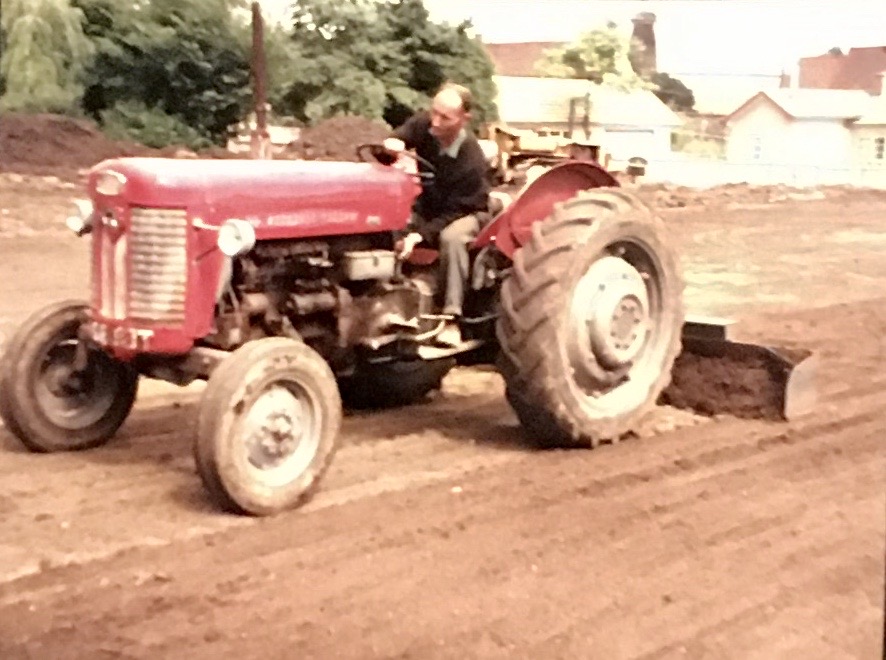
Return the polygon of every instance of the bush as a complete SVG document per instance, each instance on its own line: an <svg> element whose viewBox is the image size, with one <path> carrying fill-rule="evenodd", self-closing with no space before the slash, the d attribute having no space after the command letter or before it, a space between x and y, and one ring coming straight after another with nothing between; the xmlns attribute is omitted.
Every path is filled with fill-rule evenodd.
<svg viewBox="0 0 886 660"><path fill-rule="evenodd" d="M154 148L160 148L171 145L182 145L194 150L208 147L213 144L209 139L177 117L169 115L158 108L150 108L138 101L118 102L114 107L101 113L101 117L104 131L110 138L117 140L133 141Z"/></svg>

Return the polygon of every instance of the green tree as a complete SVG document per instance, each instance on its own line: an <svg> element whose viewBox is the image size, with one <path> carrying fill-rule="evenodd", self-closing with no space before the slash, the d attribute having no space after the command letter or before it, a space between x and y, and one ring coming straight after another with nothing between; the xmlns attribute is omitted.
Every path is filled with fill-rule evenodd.
<svg viewBox="0 0 886 660"><path fill-rule="evenodd" d="M228 129L243 116L250 102L249 69L249 29L246 22L237 18L231 9L244 3L227 0L143 0L138 3L123 3L112 0L74 0L85 16L85 32L96 44L96 56L87 70L84 106L93 116L102 117L121 103L125 111L113 114L120 120L139 117L138 123L151 122L152 114L161 125L166 125L168 116L192 128L205 138L217 142L223 141Z"/></svg>
<svg viewBox="0 0 886 660"><path fill-rule="evenodd" d="M694 106L695 101L693 92L683 83L679 80L670 76L666 73L657 72L650 76L650 81L655 87L653 91L659 99L670 107L676 110L687 111L691 110Z"/></svg>
<svg viewBox="0 0 886 660"><path fill-rule="evenodd" d="M623 35L615 23L610 22L603 28L595 29L583 34L578 40L563 47L548 50L536 68L543 75L555 77L587 79L597 83L624 90L637 89L651 89L652 85L638 76L632 68L629 57L630 51L630 38Z"/></svg>
<svg viewBox="0 0 886 660"><path fill-rule="evenodd" d="M0 103L3 109L19 110L69 112L76 107L83 90L81 77L91 55L91 46L82 29L83 14L67 0L6 0L0 23L4 37L2 56L0 60L0 75L4 79L5 91Z"/></svg>
<svg viewBox="0 0 886 660"><path fill-rule="evenodd" d="M469 36L469 24L454 27L432 23L421 0L397 0L381 3L370 0L298 0L294 5L291 54L291 81L280 97L285 109L301 119L312 122L339 114L358 114L397 125L416 109L427 103L428 98L446 79L459 82L471 88L476 98L475 118L479 121L495 116L492 64L479 42Z"/></svg>

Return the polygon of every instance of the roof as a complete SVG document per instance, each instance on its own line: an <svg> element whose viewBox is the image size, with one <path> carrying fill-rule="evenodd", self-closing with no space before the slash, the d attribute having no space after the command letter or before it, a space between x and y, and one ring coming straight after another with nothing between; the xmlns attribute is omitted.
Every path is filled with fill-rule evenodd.
<svg viewBox="0 0 886 660"><path fill-rule="evenodd" d="M745 101L758 92L779 89L783 82L783 75L757 74L715 74L692 72L690 73L670 73L672 77L681 81L693 94L695 102L693 108L698 114L723 116L729 114Z"/></svg>
<svg viewBox="0 0 886 660"><path fill-rule="evenodd" d="M847 54L827 54L815 57L801 58L799 62L799 87L806 88L845 90L862 90L877 96L882 91L880 74L886 71L886 45L877 47L851 48Z"/></svg>
<svg viewBox="0 0 886 660"><path fill-rule="evenodd" d="M564 46L566 42L524 42L522 43L512 43L484 44L498 75L509 76L539 76L534 66L542 59L546 50L557 48Z"/></svg>
<svg viewBox="0 0 886 660"><path fill-rule="evenodd" d="M773 104L786 115L794 119L856 119L871 111L874 104L873 98L868 93L858 90L807 89L793 88L782 88L757 93L745 102L726 117L726 121L733 121L742 113L756 104L768 102Z"/></svg>
<svg viewBox="0 0 886 660"><path fill-rule="evenodd" d="M593 124L612 126L682 126L682 120L653 94L645 90L625 92L579 79L495 76L494 81L498 89L497 103L500 117L505 123L514 124L525 123L546 124L566 123L569 119L569 99L590 94L591 104L590 118Z"/></svg>

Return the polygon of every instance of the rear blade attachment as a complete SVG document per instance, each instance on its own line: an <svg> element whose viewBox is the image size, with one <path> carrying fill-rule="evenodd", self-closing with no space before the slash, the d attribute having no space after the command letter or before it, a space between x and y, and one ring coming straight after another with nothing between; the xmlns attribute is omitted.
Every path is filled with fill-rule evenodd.
<svg viewBox="0 0 886 660"><path fill-rule="evenodd" d="M728 327L734 323L727 319L688 317L682 328L682 350L673 367L671 384L663 392L659 402L711 416L725 414L744 418L778 420L792 420L812 412L817 404L816 372L818 359L810 350L770 346L732 341L728 337Z"/></svg>

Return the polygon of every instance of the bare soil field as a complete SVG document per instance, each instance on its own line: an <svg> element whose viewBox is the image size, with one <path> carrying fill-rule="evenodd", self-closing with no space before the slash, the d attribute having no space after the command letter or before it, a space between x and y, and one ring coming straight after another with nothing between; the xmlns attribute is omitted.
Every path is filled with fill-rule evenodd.
<svg viewBox="0 0 886 660"><path fill-rule="evenodd" d="M194 469L190 441L201 385L182 389L145 381L133 414L114 441L102 449L63 455L30 455L0 426L0 658L65 658L875 658L882 657L886 504L886 194L842 190L808 193L750 190L709 192L662 211L682 254L689 312L736 318L738 337L812 349L819 355L821 404L815 414L791 423L703 417L662 407L636 439L591 451L536 451L528 449L494 371L461 367L446 378L442 392L413 408L347 414L343 446L318 495L303 510L261 521L219 513L207 499ZM52 301L87 295L87 241L74 238L61 223L78 185L68 169L61 178L6 173L0 177L0 332L8 332L30 312ZM650 200L680 191L646 190Z"/></svg>

